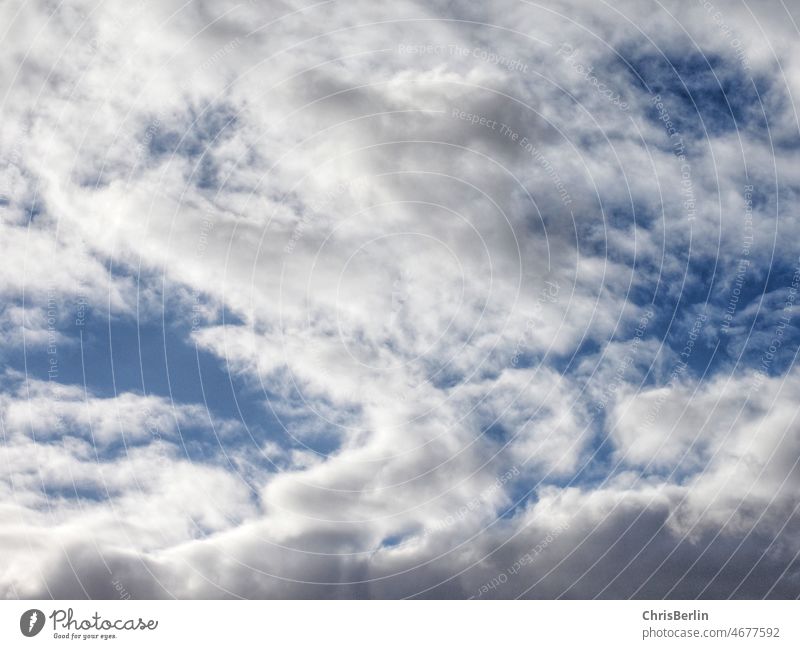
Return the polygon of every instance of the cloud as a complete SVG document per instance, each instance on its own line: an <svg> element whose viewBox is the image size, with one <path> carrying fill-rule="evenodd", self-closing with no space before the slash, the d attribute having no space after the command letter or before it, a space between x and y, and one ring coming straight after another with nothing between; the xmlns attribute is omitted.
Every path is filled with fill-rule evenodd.
<svg viewBox="0 0 800 649"><path fill-rule="evenodd" d="M11 565L0 578L5 597L116 597L115 578L135 597L597 597L796 596L795 528L794 359L795 233L797 44L782 9L721 6L718 18L702 5L563 2L543 9L520 3L331 4L175 2L51 8L29 1L12 17L0 79L5 94L0 195L4 353L11 368L0 383L5 454L3 525ZM163 360L138 354L143 391L121 389L90 371L84 387L44 376L37 355L51 342L80 351L93 334L107 335L112 363L116 329L137 331L121 344L162 346L167 383L144 394L146 370ZM182 403L171 387L199 379L201 397ZM214 384L203 364L209 358L230 377ZM192 362L176 362L170 344L189 348ZM227 412L207 394L232 392ZM76 302L89 314L78 328L71 317Z"/></svg>

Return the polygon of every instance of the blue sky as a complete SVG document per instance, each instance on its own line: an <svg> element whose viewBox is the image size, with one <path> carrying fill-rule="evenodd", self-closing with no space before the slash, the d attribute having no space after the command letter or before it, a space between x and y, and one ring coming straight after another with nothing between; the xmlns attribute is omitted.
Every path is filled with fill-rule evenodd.
<svg viewBox="0 0 800 649"><path fill-rule="evenodd" d="M0 578L3 597L112 597L120 580L132 597L501 597L797 597L798 557L797 294L800 288L797 210L800 58L792 8L719 2L598 4L575 1L548 4L443 2L286 4L84 2L51 10L41 2L5 5L0 190L2 265L0 421L5 459L0 475L0 554L10 558ZM503 586L483 587L504 573Z"/></svg>

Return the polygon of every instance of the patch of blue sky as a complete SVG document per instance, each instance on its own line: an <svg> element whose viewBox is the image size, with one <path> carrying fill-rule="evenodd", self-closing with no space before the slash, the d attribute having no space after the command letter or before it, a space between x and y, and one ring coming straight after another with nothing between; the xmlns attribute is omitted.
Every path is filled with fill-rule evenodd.
<svg viewBox="0 0 800 649"><path fill-rule="evenodd" d="M527 480L517 480L508 482L503 485L503 489L508 499L509 503L498 510L497 518L501 520L512 518L522 511L528 506L535 503L539 500L538 492L541 487L545 485L556 485L562 482L562 478L556 478L551 475L542 479L533 481Z"/></svg>
<svg viewBox="0 0 800 649"><path fill-rule="evenodd" d="M547 357L548 366L562 374L566 374L577 369L580 362L583 358L597 354L606 343L608 339L599 340L588 336L581 340L576 348L568 353L563 355L557 355L551 351Z"/></svg>
<svg viewBox="0 0 800 649"><path fill-rule="evenodd" d="M171 128L155 129L146 138L150 164L160 163L166 158L177 156L186 158L194 162L192 173L193 182L201 189L212 190L219 190L219 167L214 157L214 149L232 135L236 127L237 120L235 112L229 107L221 105L207 108L200 111L191 108L177 124L173 124Z"/></svg>
<svg viewBox="0 0 800 649"><path fill-rule="evenodd" d="M165 314L166 328L156 321L137 321L130 317L116 317L86 308L80 329L73 321L60 323L62 337L52 349L39 345L5 351L5 365L36 379L86 387L89 393L105 399L126 392L165 398L179 406L193 404L208 408L208 418L179 428L183 450L196 460L211 460L219 455L221 448L252 446L256 462L256 448L266 440L287 441L283 426L265 405L265 395L247 387L236 375L228 372L223 360L195 346L190 340L189 324L169 313ZM244 425L238 429L228 427L218 441L211 431L211 421L242 421Z"/></svg>
<svg viewBox="0 0 800 649"><path fill-rule="evenodd" d="M573 487L587 488L594 488L608 481L620 469L615 453L617 448L608 432L599 432L593 439L586 458L580 465L575 473L567 478L561 478L548 483L561 488ZM592 423L599 429L605 420L606 412L600 412Z"/></svg>
<svg viewBox="0 0 800 649"><path fill-rule="evenodd" d="M80 479L76 476L76 481L71 484L55 484L43 482L41 488L41 492L46 500L46 504L43 509L56 508L59 502L69 501L72 506L78 503L84 502L88 504L94 504L109 500L114 494L109 494L107 490L99 489L94 485L89 485L81 484Z"/></svg>
<svg viewBox="0 0 800 649"><path fill-rule="evenodd" d="M192 158L202 155L209 147L231 135L236 124L236 115L233 109L224 105L220 105L199 110L191 108L169 128L157 128L147 140L149 153L152 158L162 158L166 156L181 155Z"/></svg>
<svg viewBox="0 0 800 649"><path fill-rule="evenodd" d="M322 458L333 454L342 446L342 438L358 426L356 422L361 410L359 405L346 405L318 396L311 401L299 390L293 389L290 395L270 391L269 386L265 384L266 397L263 401L265 411L278 420L282 433L280 440L284 448L308 451Z"/></svg>
<svg viewBox="0 0 800 649"><path fill-rule="evenodd" d="M733 55L724 57L716 53L703 53L692 47L669 49L662 54L652 49L646 50L634 46L621 49L623 66L627 69L632 84L648 94L648 102L656 95L660 95L669 116L679 133L687 137L687 145L703 141L706 133L713 136L739 129L757 130L767 128L759 103L759 96L769 92L773 85L768 77L754 76L751 71L744 69ZM659 112L653 105L647 115L654 122L662 122Z"/></svg>
<svg viewBox="0 0 800 649"><path fill-rule="evenodd" d="M383 539L380 545L381 549L388 549L400 546L411 536L414 535L407 533L401 533L397 534L391 535Z"/></svg>
<svg viewBox="0 0 800 649"><path fill-rule="evenodd" d="M482 429L481 436L496 443L501 444L506 444L513 435L507 428L499 422L494 422Z"/></svg>

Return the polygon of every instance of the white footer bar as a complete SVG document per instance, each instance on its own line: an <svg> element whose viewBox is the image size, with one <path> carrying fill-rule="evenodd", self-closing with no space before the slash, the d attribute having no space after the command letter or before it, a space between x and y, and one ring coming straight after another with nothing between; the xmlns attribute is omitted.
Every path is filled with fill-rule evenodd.
<svg viewBox="0 0 800 649"><path fill-rule="evenodd" d="M700 646L719 647L800 647L800 602L788 601L433 601L124 601L9 601L0 603L0 647L93 646L152 648L163 647L210 646L319 647L331 645L375 649L451 647L465 648L519 646L534 648L549 643L594 647Z"/></svg>

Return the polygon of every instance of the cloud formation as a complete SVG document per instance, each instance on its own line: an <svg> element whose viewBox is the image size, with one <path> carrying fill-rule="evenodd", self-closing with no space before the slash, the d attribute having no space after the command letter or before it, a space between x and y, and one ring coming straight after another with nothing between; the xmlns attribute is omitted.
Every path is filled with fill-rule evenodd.
<svg viewBox="0 0 800 649"><path fill-rule="evenodd" d="M116 582L134 597L540 597L795 597L799 594L798 553L797 295L800 279L795 209L800 128L793 101L800 81L796 20L791 8L717 2L584 3L376 3L86 2L56 7L36 0L6 4L0 77L4 122L0 138L1 354L8 368L0 381L3 446L0 592L7 597L117 597Z"/></svg>

